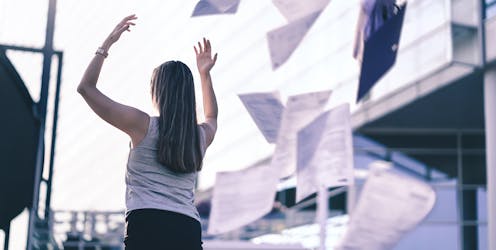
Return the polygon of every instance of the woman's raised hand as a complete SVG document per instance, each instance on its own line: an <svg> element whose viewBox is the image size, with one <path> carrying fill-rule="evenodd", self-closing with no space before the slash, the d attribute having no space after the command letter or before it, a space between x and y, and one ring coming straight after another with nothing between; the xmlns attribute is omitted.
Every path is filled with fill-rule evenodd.
<svg viewBox="0 0 496 250"><path fill-rule="evenodd" d="M217 129L217 125L218 109L216 97L214 92L210 71L215 64L217 59L217 52L212 58L211 51L211 45L209 40L203 38L203 45L198 41L198 49L195 45L194 48L196 55L197 65L200 75L201 84L203 99L203 104L205 120L201 125L205 132L207 145L211 144L214 138Z"/></svg>
<svg viewBox="0 0 496 250"><path fill-rule="evenodd" d="M120 37L125 30L130 31L130 26L135 25L135 23L131 21L137 19L136 15L134 14L126 17L120 22L118 23L114 29L107 38L102 46L108 50L112 44L116 42Z"/></svg>
<svg viewBox="0 0 496 250"><path fill-rule="evenodd" d="M195 45L194 48L196 54L197 66L200 73L201 74L209 73L213 66L214 66L217 59L217 52L212 58L211 51L211 46L210 41L204 38L203 39L203 46L199 41L198 44L198 49Z"/></svg>

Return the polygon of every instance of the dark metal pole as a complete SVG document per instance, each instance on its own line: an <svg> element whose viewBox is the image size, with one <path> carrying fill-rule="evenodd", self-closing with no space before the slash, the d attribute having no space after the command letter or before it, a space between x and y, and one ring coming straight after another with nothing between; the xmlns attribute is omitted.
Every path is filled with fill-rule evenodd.
<svg viewBox="0 0 496 250"><path fill-rule="evenodd" d="M463 225L464 215L464 208L463 185L463 176L462 147L461 134L459 131L456 136L457 152L457 184L456 188L458 211L458 230L460 235L459 240L460 249L466 250L465 246L464 248L465 243L464 224Z"/></svg>
<svg viewBox="0 0 496 250"><path fill-rule="evenodd" d="M59 103L60 90L61 80L62 67L63 63L63 53L57 53L58 61L57 78L55 95L54 106L53 122L52 129L52 137L50 153L49 171L49 175L47 181L47 187L45 205L45 218L50 218L50 211L51 197L52 183L53 171L55 152L55 148L57 132L58 117Z"/></svg>
<svg viewBox="0 0 496 250"><path fill-rule="evenodd" d="M43 49L43 64L41 92L40 97L38 109L40 115L42 115L41 118L44 125L45 123L47 106L49 85L50 77L51 70L52 58L54 54L53 45L54 30L55 20L56 4L56 0L49 0L49 6L47 22L46 34L45 45Z"/></svg>
<svg viewBox="0 0 496 250"><path fill-rule="evenodd" d="M8 226L7 224L7 226L4 230L5 235L4 242L4 250L8 250L9 248L9 244L10 228L10 221Z"/></svg>
<svg viewBox="0 0 496 250"><path fill-rule="evenodd" d="M32 205L30 212L27 239L27 249L30 250L34 248L33 246L35 223L38 217L39 190L43 171L44 161L44 139L46 116L48 93L50 78L52 58L54 53L53 48L53 42L55 21L56 5L56 0L49 0L49 4L47 20L45 43L43 50L43 66L41 83L40 98L37 108L40 124L38 143L38 150L35 169L33 194Z"/></svg>

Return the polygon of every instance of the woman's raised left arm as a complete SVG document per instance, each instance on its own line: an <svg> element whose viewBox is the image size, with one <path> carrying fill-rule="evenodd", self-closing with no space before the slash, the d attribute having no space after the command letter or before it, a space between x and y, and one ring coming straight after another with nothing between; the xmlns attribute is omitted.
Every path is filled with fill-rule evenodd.
<svg viewBox="0 0 496 250"><path fill-rule="evenodd" d="M129 28L132 25L136 25L131 21L137 19L136 15L131 15L126 17L117 25L98 50L85 71L77 90L83 97L94 112L104 120L128 134L131 138L135 146L145 135L148 127L149 120L149 116L145 113L135 108L121 104L112 100L101 92L96 86L101 70L104 61L108 54L110 48L120 37L125 30L130 31Z"/></svg>

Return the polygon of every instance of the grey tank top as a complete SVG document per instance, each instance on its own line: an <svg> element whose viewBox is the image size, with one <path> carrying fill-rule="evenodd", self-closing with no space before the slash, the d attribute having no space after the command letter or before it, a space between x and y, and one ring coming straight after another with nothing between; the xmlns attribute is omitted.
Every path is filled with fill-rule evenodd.
<svg viewBox="0 0 496 250"><path fill-rule="evenodd" d="M140 143L130 150L127 166L125 181L126 181L126 217L132 210L148 208L165 210L180 213L192 217L200 222L200 217L194 203L194 192L197 176L197 172L189 173L177 173L173 172L157 161L157 143L159 131L158 121L158 117L150 117L149 127L146 135ZM198 125L201 151L204 155L206 148L205 135L202 127Z"/></svg>

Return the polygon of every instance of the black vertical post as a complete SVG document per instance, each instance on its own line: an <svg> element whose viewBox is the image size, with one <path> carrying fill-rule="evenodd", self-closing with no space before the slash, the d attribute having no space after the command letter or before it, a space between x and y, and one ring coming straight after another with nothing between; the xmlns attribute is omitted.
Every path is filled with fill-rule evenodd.
<svg viewBox="0 0 496 250"><path fill-rule="evenodd" d="M474 177L469 175L469 171L464 171L464 168L467 168L469 164L463 164L467 161L463 154L463 136L461 132L457 132L457 156L458 186L457 191L459 210L459 225L461 249L466 250L478 250L478 231L477 225L473 225L472 222L477 221L477 201L476 199L477 191L466 187L466 185L471 184L470 180Z"/></svg>
<svg viewBox="0 0 496 250"><path fill-rule="evenodd" d="M45 205L45 217L46 219L50 218L51 191L52 187L52 183L53 171L55 152L55 148L57 132L58 118L59 100L60 94L61 76L62 70L63 54L59 52L57 55L58 57L58 64L57 75L55 96L54 105L53 123L52 126L52 134L50 154L49 171L49 175L47 181L47 187Z"/></svg>
<svg viewBox="0 0 496 250"><path fill-rule="evenodd" d="M34 248L33 243L35 225L38 217L39 192L44 163L44 139L45 131L46 115L49 87L51 68L52 58L54 53L53 48L53 42L55 21L56 5L56 0L49 0L49 4L46 29L45 44L43 50L43 64L40 95L40 99L37 105L37 110L40 123L38 142L38 150L37 154L34 179L34 183L32 205L30 212L27 239L27 249L30 250Z"/></svg>
<svg viewBox="0 0 496 250"><path fill-rule="evenodd" d="M463 248L461 249L468 250L474 250L478 249L478 225L473 223L477 221L477 189L468 189L464 188L462 191L463 199L463 212L462 216L463 220L462 229L463 233L462 238L463 236Z"/></svg>
<svg viewBox="0 0 496 250"><path fill-rule="evenodd" d="M10 221L9 223L5 229L4 230L5 235L4 242L4 250L8 250L9 248L9 244L10 228Z"/></svg>
<svg viewBox="0 0 496 250"><path fill-rule="evenodd" d="M463 203L464 205L463 194L463 179L462 158L462 154L461 135L458 131L456 135L457 155L456 153L457 159L457 179L456 192L457 196L458 216L458 229L460 236L459 241L460 249L465 250L464 246L465 242L463 221L464 215L464 210Z"/></svg>
<svg viewBox="0 0 496 250"><path fill-rule="evenodd" d="M55 21L56 4L56 0L49 0L49 8L48 12L46 33L45 44L43 50L43 66L41 84L41 88L40 99L38 105L38 111L40 115L40 119L44 125L45 124L47 105L49 85L51 69L52 59L54 53L53 46L54 29Z"/></svg>

